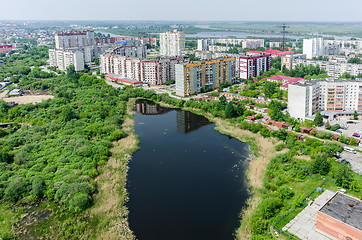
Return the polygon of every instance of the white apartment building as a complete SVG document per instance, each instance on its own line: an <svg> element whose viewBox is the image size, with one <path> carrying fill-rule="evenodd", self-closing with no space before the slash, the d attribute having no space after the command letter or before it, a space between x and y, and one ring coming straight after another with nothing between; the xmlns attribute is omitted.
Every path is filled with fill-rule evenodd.
<svg viewBox="0 0 362 240"><path fill-rule="evenodd" d="M50 66L54 66L61 70L66 70L68 66L72 65L75 67L75 71L83 71L84 69L84 64L83 53L79 51L66 50L60 49L49 49L49 64Z"/></svg>
<svg viewBox="0 0 362 240"><path fill-rule="evenodd" d="M198 42L197 50L199 51L203 51L208 50L208 47L217 43L224 45L225 47L228 46L232 45L233 46L238 45L244 48L256 49L257 48L264 47L264 39L249 39L225 38L227 39L222 38L220 39L199 39Z"/></svg>
<svg viewBox="0 0 362 240"><path fill-rule="evenodd" d="M331 79L327 80L321 80L303 81L296 84L289 84L288 89L288 111L291 117L303 119L312 117L317 111L322 111L336 113L350 113L355 111L362 112L362 81L356 80Z"/></svg>
<svg viewBox="0 0 362 240"><path fill-rule="evenodd" d="M134 58L111 54L104 54L100 56L100 65L101 73L107 74L112 73L120 76L137 80L141 81L148 84L155 85L159 85L163 84L171 79L175 79L175 64L179 63L188 62L188 57L182 57L166 58L149 60L147 59Z"/></svg>
<svg viewBox="0 0 362 240"><path fill-rule="evenodd" d="M353 53L357 54L362 53L362 40L324 40L325 44L338 45L339 45L341 53L345 53L346 55L352 53Z"/></svg>
<svg viewBox="0 0 362 240"><path fill-rule="evenodd" d="M59 33L55 34L55 39L56 47L57 49L66 48L80 48L84 46L91 46L95 45L94 31L90 31L88 30L86 31L74 31L62 33Z"/></svg>
<svg viewBox="0 0 362 240"><path fill-rule="evenodd" d="M297 83L288 85L288 111L291 117L304 120L311 117L319 111L319 87L318 82L306 81L300 81Z"/></svg>
<svg viewBox="0 0 362 240"><path fill-rule="evenodd" d="M185 50L185 34L186 33L175 30L172 32L160 33L160 55L163 56L169 56L173 57L177 56L181 56L183 51Z"/></svg>
<svg viewBox="0 0 362 240"><path fill-rule="evenodd" d="M325 41L321 38L312 38L310 39L303 39L303 54L306 54L307 59L311 59L314 57L322 55L328 55L333 54L337 55L340 54L340 46L337 44L325 43Z"/></svg>

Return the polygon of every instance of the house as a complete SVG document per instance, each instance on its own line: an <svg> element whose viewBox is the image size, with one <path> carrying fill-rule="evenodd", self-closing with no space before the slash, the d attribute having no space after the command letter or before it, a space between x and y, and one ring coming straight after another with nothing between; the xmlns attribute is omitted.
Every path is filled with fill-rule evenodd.
<svg viewBox="0 0 362 240"><path fill-rule="evenodd" d="M313 129L314 128L310 128L301 126L300 128L300 132L310 134L310 133Z"/></svg>
<svg viewBox="0 0 362 240"><path fill-rule="evenodd" d="M249 120L255 121L257 119L253 116L247 116L246 118Z"/></svg>

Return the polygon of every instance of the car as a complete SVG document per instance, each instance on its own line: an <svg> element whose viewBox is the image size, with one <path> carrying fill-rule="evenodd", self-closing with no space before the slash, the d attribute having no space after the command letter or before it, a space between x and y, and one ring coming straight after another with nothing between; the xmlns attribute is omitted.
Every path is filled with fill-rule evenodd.
<svg viewBox="0 0 362 240"><path fill-rule="evenodd" d="M342 133L342 131L341 131L337 129L336 131L335 129L335 132Z"/></svg>
<svg viewBox="0 0 362 240"><path fill-rule="evenodd" d="M356 133L352 133L354 134L351 136L355 137L360 138L360 134Z"/></svg>

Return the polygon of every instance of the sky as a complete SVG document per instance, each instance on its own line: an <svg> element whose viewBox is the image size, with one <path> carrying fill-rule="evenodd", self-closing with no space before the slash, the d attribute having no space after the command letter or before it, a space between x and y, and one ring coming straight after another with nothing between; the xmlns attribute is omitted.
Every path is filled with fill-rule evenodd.
<svg viewBox="0 0 362 240"><path fill-rule="evenodd" d="M140 0L56 0L0 0L0 20L152 20L193 21L304 21L321 21L344 22L349 21L358 22L362 22L362 15L360 11L362 8L362 0L356 0L246 0Z"/></svg>

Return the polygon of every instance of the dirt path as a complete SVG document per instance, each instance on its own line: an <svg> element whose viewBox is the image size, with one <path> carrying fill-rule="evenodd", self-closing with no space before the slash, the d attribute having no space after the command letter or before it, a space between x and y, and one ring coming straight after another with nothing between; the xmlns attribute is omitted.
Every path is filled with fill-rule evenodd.
<svg viewBox="0 0 362 240"><path fill-rule="evenodd" d="M129 227L128 220L128 215L129 211L125 205L128 199L127 191L125 187L127 179L128 163L131 158L133 152L137 151L138 141L136 136L133 132L134 121L131 118L127 117L123 124L123 129L129 134L127 137L115 142L113 148L111 148L112 155L105 166L100 169L100 175L95 180L99 187L99 192L95 197L95 206L89 210L91 215L95 215L99 219L99 223L97 225L97 239L112 239L133 240L135 237Z"/></svg>
<svg viewBox="0 0 362 240"><path fill-rule="evenodd" d="M23 95L25 96L10 97L4 98L2 99L6 102L14 102L19 104L23 104L34 103L32 104L38 103L44 101L42 100L52 99L55 97L51 95Z"/></svg>

